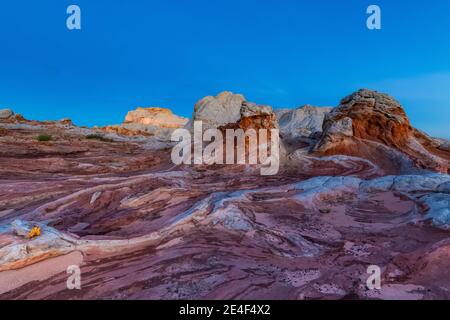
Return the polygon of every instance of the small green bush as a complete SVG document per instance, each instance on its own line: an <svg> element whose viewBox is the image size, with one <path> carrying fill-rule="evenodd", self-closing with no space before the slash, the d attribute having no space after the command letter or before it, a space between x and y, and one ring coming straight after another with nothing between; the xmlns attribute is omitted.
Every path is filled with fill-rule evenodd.
<svg viewBox="0 0 450 320"><path fill-rule="evenodd" d="M52 138L52 136L47 134L41 134L43 135L39 135L36 139L41 142L46 142L51 140Z"/></svg>
<svg viewBox="0 0 450 320"><path fill-rule="evenodd" d="M91 134L89 135L88 135L84 138L91 140L98 140L104 142L115 142L111 139L105 138L105 137L99 134Z"/></svg>

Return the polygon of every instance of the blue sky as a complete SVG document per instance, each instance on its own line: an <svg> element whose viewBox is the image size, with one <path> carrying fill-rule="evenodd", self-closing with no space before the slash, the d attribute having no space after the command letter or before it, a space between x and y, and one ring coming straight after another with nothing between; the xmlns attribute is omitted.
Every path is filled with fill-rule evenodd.
<svg viewBox="0 0 450 320"><path fill-rule="evenodd" d="M127 111L139 106L159 106L171 108L177 114L190 116L196 100L226 90L244 94L249 100L278 107L296 107L307 103L335 107L341 98L362 87L385 91L400 100L415 126L433 135L450 138L450 0L425 1L299 0L78 0L17 1L2 2L0 9L0 108L9 107L28 118L41 120L71 117L77 125L101 125L121 123ZM66 27L66 8L71 4L80 5L82 12L82 31L69 31ZM366 8L371 4L378 4L382 10L382 31L371 31L366 28Z"/></svg>

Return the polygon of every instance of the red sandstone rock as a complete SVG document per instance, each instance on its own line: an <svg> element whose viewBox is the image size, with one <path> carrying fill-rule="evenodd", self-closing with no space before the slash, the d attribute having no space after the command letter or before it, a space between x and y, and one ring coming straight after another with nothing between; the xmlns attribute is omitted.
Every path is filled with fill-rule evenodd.
<svg viewBox="0 0 450 320"><path fill-rule="evenodd" d="M435 141L412 127L401 105L390 96L367 90L361 90L341 100L340 105L327 114L324 121L322 134L314 149L318 154L327 155L342 154L362 157L370 160L392 173L406 171L404 163L411 161L415 167L446 173L449 169L450 154L439 149L439 144Z"/></svg>
<svg viewBox="0 0 450 320"><path fill-rule="evenodd" d="M448 229L450 222L447 209L449 176L445 174L426 174L418 169L415 175L382 176L394 166L388 156L394 154L400 159L406 155L427 164L427 153L417 154L411 151L411 137L432 154L446 155L444 144L408 127L407 119L395 103L383 96L379 107L371 107L370 98L360 97L358 106L348 106L327 120L317 154L307 153L308 144L292 152L277 175L264 177L248 166L174 166L170 161L170 150L149 150L145 140L113 136L112 142L85 138L97 131L49 122L2 123L3 134L0 138L0 276L0 299L341 299L345 298L378 299L400 298L417 299L449 299L449 256ZM277 119L269 108L242 102L239 120L223 127L248 129L277 128ZM375 264L383 268L383 291L370 293L365 287L368 266ZM66 266L79 263L82 274L82 291L66 289ZM16 230L25 226L25 230L34 225L41 226L42 236L31 239L23 238ZM341 155L323 156L322 152L335 154L339 148L344 152L353 151L356 157ZM52 140L43 144L35 139L40 134L51 134ZM361 109L372 115L367 120L360 115ZM380 130L381 123L390 130Z"/></svg>
<svg viewBox="0 0 450 320"><path fill-rule="evenodd" d="M173 131L178 128L181 128L187 124L188 119L174 115L170 109L156 107L146 108L139 107L136 110L128 112L123 123L120 125L113 125L99 128L100 131L107 132L112 132L122 136L135 137L141 136L145 137L152 136L165 140L170 140L170 136Z"/></svg>

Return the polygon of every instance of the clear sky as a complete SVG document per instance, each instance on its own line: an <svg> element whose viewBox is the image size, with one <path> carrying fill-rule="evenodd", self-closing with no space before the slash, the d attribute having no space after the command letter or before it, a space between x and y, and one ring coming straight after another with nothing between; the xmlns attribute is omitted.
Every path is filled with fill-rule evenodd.
<svg viewBox="0 0 450 320"><path fill-rule="evenodd" d="M362 87L385 91L400 100L415 126L433 135L450 138L450 0L394 0L157 0L50 0L28 1L2 1L0 8L0 108L8 107L30 119L58 119L70 116L77 125L102 125L121 123L127 111L139 106L158 106L171 108L177 114L190 116L196 100L226 90L244 94L248 100L277 107L296 107L307 103L334 107L342 97ZM371 4L378 4L382 10L382 31L371 31L366 28L366 8ZM66 9L71 4L80 5L82 15L82 31L69 31L66 27Z"/></svg>

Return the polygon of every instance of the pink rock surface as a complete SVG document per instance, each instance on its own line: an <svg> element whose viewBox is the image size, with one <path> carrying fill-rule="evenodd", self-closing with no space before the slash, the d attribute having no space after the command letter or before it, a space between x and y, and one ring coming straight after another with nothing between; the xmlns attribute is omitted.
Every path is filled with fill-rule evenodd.
<svg viewBox="0 0 450 320"><path fill-rule="evenodd" d="M72 126L49 123L26 122L4 125L0 143L0 299L403 299L450 299L450 245L445 203L448 199L449 175L421 171L411 175L386 176L386 170L365 157L344 155L326 156L313 155L293 144L278 175L262 177L257 168L246 166L174 166L170 160L170 149L149 149L144 139L93 140L85 138L85 132ZM382 291L371 291L366 288L367 268L377 264L382 270ZM81 290L68 290L66 269L68 264L79 264L81 269ZM30 239L16 229L22 227L41 226L42 236ZM38 143L36 136L43 133L52 134L52 140Z"/></svg>

